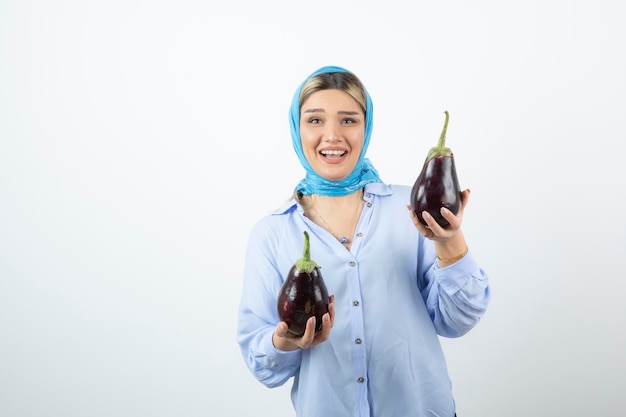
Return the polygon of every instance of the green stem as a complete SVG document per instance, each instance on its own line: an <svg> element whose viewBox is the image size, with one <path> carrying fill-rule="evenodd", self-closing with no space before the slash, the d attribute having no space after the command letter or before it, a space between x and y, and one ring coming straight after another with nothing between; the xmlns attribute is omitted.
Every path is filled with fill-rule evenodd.
<svg viewBox="0 0 626 417"><path fill-rule="evenodd" d="M445 120L441 135L440 136L437 147L441 149L445 148L445 142L449 118L449 114L447 110L445 112Z"/></svg>
<svg viewBox="0 0 626 417"><path fill-rule="evenodd" d="M444 111L446 116L443 129L440 136L437 146L431 148L428 152L426 162L437 157L446 156L452 156L453 154L450 148L446 147L445 144L447 129L449 119L449 115L448 111Z"/></svg>
<svg viewBox="0 0 626 417"><path fill-rule="evenodd" d="M314 261L310 259L310 240L308 232L304 230L304 245L303 256L296 262L296 266L300 272L311 273L314 269L320 267Z"/></svg>

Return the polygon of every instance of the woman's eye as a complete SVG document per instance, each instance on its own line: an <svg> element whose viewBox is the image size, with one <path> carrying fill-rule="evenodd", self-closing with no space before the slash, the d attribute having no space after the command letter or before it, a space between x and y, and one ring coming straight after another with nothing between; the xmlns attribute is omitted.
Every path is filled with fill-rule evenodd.
<svg viewBox="0 0 626 417"><path fill-rule="evenodd" d="M351 124L356 123L356 120L354 119L348 118L350 119L344 119L343 122L345 124Z"/></svg>

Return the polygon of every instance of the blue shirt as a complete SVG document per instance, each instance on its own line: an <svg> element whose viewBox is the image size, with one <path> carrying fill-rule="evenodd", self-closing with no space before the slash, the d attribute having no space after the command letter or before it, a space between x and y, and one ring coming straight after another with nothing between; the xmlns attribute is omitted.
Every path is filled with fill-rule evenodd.
<svg viewBox="0 0 626 417"><path fill-rule="evenodd" d="M406 207L410 197L410 187L372 183L365 186L365 203L350 251L325 230L303 215L303 209L293 200L257 223L252 229L246 253L237 335L237 339L247 366L256 378L268 387L280 386L293 377L292 400L297 417L452 417L456 411L448 373L438 336L455 337L463 335L476 325L485 311L489 300L488 277L478 265L470 252L458 262L444 268L438 267L433 242L423 237L412 224ZM304 230L309 232L311 257L319 266L329 293L335 295L335 319L329 340L305 350L283 351L276 349L272 342L272 335L279 321L276 302L279 291L291 267L302 255Z"/></svg>

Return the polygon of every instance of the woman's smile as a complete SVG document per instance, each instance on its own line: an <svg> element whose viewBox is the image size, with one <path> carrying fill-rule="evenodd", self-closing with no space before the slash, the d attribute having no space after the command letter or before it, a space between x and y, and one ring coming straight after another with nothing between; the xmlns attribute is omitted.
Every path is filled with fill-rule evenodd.
<svg viewBox="0 0 626 417"><path fill-rule="evenodd" d="M333 164L342 162L347 154L347 150L337 149L323 149L318 153L328 161L326 162Z"/></svg>

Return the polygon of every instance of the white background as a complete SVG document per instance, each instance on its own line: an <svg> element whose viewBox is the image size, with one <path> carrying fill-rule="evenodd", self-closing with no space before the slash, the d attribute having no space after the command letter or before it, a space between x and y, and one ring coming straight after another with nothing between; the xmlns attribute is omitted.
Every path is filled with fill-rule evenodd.
<svg viewBox="0 0 626 417"><path fill-rule="evenodd" d="M453 149L462 186L473 190L463 226L472 250L492 279L493 302L480 325L463 338L444 341L460 417L623 416L625 407L626 241L623 156L626 85L624 7L620 1L547 0L518 2L488 1L288 1L112 0L0 0L0 415L4 417L293 416L287 386L271 390L258 383L246 369L234 337L245 243L252 224L285 200L304 173L291 146L287 114L293 91L310 72L324 65L341 65L360 75L374 100L375 127L368 155L386 182L413 184L428 150L439 137L446 109L451 113L447 145Z"/></svg>

